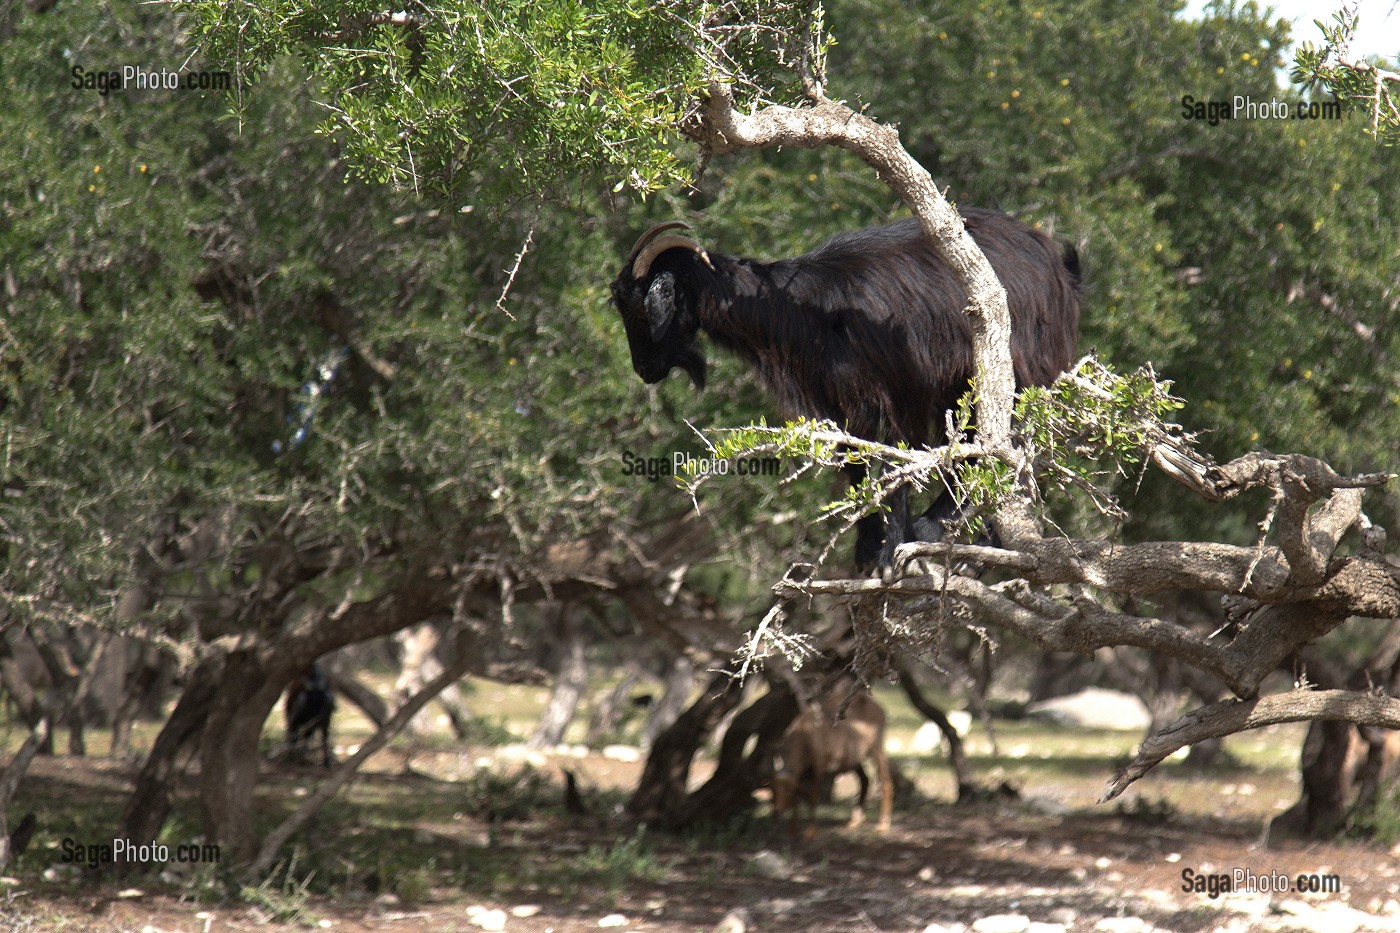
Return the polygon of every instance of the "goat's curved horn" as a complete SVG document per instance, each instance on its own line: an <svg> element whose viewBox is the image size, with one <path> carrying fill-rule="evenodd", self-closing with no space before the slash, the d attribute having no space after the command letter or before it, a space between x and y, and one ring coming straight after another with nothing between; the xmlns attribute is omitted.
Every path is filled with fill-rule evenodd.
<svg viewBox="0 0 1400 933"><path fill-rule="evenodd" d="M707 267L713 268L707 253L701 245L691 238L675 234L667 234L655 238L646 243L634 259L632 269L633 279L645 279L653 261L662 253L673 248L685 248L697 254ZM678 222L670 222L674 225L686 226Z"/></svg>
<svg viewBox="0 0 1400 933"><path fill-rule="evenodd" d="M650 228L641 235L632 248L629 255L629 262L634 261L649 242L668 230L678 229L691 230L690 225L683 221L673 220L658 224Z"/></svg>

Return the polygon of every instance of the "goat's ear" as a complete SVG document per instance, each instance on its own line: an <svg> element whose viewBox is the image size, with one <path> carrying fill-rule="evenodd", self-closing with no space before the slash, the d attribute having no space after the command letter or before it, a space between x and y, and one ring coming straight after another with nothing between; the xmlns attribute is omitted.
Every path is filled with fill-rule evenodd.
<svg viewBox="0 0 1400 933"><path fill-rule="evenodd" d="M651 336L654 342L660 342L665 335L675 315L676 301L675 277L672 273L663 271L655 276L647 292L645 300Z"/></svg>

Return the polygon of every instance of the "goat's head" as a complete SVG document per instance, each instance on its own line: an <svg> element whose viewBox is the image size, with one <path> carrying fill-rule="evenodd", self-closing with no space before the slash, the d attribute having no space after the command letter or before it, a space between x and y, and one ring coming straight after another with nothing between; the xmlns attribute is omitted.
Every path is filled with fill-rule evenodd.
<svg viewBox="0 0 1400 933"><path fill-rule="evenodd" d="M697 314L699 291L698 273L714 271L707 253L696 241L673 231L689 227L681 221L672 221L652 227L636 242L623 269L612 284L612 296L621 316L628 339L634 370L648 385L662 381L677 366L689 374L697 389L705 387L706 361L696 338L700 323Z"/></svg>
<svg viewBox="0 0 1400 933"><path fill-rule="evenodd" d="M792 811L796 803L798 784L797 776L785 768L776 772L771 780L772 808L774 816L779 818Z"/></svg>

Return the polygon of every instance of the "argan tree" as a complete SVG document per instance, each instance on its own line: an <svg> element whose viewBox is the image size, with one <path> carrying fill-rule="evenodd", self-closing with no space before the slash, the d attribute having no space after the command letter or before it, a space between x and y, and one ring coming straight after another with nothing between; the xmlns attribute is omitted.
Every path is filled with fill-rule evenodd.
<svg viewBox="0 0 1400 933"><path fill-rule="evenodd" d="M1180 281L1231 292L1237 281L1178 275L1156 259L1178 161L1211 157L1211 148L1169 140L1146 156L1072 159L1070 129L1084 112L1057 78L1027 70L1060 113L1028 113L1024 141L970 133L958 141L926 125L915 144L834 92L823 10L814 4L650 2L457 4L399 10L324 2L258 7L205 0L174 5L204 67L229 69L243 126L225 121L178 193L209 226L203 251L136 251L115 265L98 254L50 267L26 247L10 295L42 295L54 313L22 322L15 411L63 443L25 446L25 544L5 564L7 590L30 594L29 613L68 623L112 580L149 594L122 623L193 649L190 684L152 754L130 811L158 814L126 835L152 835L163 816L158 805L182 748L198 748L209 832L244 860L258 847L245 820L260 727L292 667L335 647L443 616L456 619L481 667L510 661L526 603L607 598L676 640L724 642L687 563L711 548L733 548L684 508L668 511L575 452L604 424L618 445L649 442L678 424L670 397L633 386L601 292L638 223L600 221L636 192L666 201L676 183L699 183L700 198L724 199L694 173L740 151L811 150L810 178L822 177L828 150L852 153L912 211L964 284L979 340L977 392L964 421L977 432L940 451L882 451L820 425L718 439L723 451L769 446L836 465L842 444L907 467L908 476L957 485L1003 546L911 548L890 582L809 573L784 576L760 634L794 624L806 599L831 596L851 604L864 674L930 649L950 623L1012 630L1050 651L1131 644L1213 675L1241 699L1202 711L1169 735L1195 740L1283 716L1395 725L1394 700L1360 691L1256 696L1267 673L1355 615L1394 620L1399 586L1378 529L1363 518L1361 491L1386 481L1383 463L1345 475L1307 457L1250 453L1217 466L1167 420L1178 409L1149 371L1122 378L1091 364L1045 394L1013 399L1004 294L924 164L972 189L982 167L1042 145L1116 209L1113 242L1135 244L1134 274L1104 286L1104 335L1162 352L1188 344ZM1139 462L1217 500L1257 487L1269 496L1262 513L1224 525L1267 527L1254 542L1117 541L1118 526L1054 526L1043 513L1079 493L1117 515L1092 473ZM76 418L107 443L100 473L124 479L107 508L82 513L105 548L74 550L54 535L71 508L50 485L31 495L35 477L63 472L44 458L82 449ZM207 365L179 371L183 392L149 369L121 369L129 269L147 269L140 282L172 283L185 316L159 317L160 292L141 292L151 347L196 348ZM90 161L91 144L132 101L53 118L84 123L6 139L20 164ZM1017 68L976 30L997 28L974 16L933 34L1011 115L1031 97L995 79ZM1155 593L1185 589L1229 596L1230 627L1214 638L1144 610ZM730 793L700 800L639 788L640 815L672 823L725 816L749 798L750 766ZM1062 23L1033 19L1006 26L1005 44L1043 52L1046 71L1080 55ZM30 179L20 242L90 242L64 226L80 212L45 210ZM283 104L298 73L294 56L314 78L330 150L312 147L307 103ZM23 48L60 56L70 24L35 16L19 24ZM691 710L657 749L682 747L719 721L715 707ZM792 701L777 691L744 725L772 735ZM1341 328L1348 308L1309 279L1298 296L1334 308ZM77 391L91 384L122 401L115 419ZM316 172L287 172L263 189L264 167L300 158ZM145 210L168 211L167 186L136 187ZM110 309L97 335L71 319L84 306ZM1145 14L1113 42L1154 35L1160 24ZM1136 329L1120 325L1141 304L1168 312ZM1136 143L1164 125L1127 114ZM158 469L167 444L184 453L177 473ZM144 176L127 139L125 186ZM888 211L889 190L849 183ZM869 487L851 508L878 508L882 490ZM989 568L983 579L950 572L963 561ZM246 230L285 230L276 250ZM47 386L59 385L67 419L55 417ZM196 593L173 597L170 580L196 581ZM1222 57L1245 39L1223 29ZM97 221L118 225L121 212L98 207ZM441 312L469 295L470 315ZM1319 399L1320 424L1342 407ZM124 22L110 41L141 32Z"/></svg>

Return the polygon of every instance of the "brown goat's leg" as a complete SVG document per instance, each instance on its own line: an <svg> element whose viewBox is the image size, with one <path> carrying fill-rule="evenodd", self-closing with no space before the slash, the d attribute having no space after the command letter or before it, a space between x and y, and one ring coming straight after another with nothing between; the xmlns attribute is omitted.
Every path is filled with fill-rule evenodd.
<svg viewBox="0 0 1400 933"><path fill-rule="evenodd" d="M891 824L891 815L893 799L893 787L887 758L882 746L877 743L873 751L879 773L881 800L879 821L877 825L877 832L884 833L889 831Z"/></svg>
<svg viewBox="0 0 1400 933"><path fill-rule="evenodd" d="M847 829L854 829L863 824L865 815L865 808L869 787L869 780L863 768L858 765L853 771L859 783L859 790L857 800L847 825Z"/></svg>

